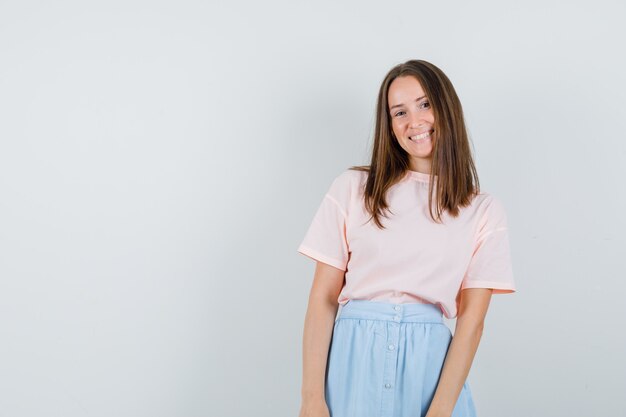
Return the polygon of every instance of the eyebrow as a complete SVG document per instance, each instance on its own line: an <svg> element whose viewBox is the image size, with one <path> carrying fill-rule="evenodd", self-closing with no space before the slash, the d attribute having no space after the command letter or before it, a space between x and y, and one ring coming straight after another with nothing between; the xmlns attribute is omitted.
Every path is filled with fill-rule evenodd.
<svg viewBox="0 0 626 417"><path fill-rule="evenodd" d="M393 109L404 105L404 103L400 103L400 104L395 105L391 107L390 106L390 110L394 110ZM422 99L426 97L427 96L422 96L415 99L416 102L421 100Z"/></svg>

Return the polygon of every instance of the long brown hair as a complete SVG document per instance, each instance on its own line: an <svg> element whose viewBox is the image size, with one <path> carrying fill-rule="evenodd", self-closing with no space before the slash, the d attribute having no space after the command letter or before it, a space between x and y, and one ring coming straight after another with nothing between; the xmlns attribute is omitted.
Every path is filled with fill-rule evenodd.
<svg viewBox="0 0 626 417"><path fill-rule="evenodd" d="M410 166L409 156L396 140L391 127L391 117L388 106L388 89L393 80L402 76L413 76L419 81L433 110L435 138L431 167L428 204L431 218L436 222L442 223L441 215L445 209L453 218L458 216L460 207L466 207L480 191L478 176L473 159L461 104L453 86L448 78L438 67L424 60L410 60L392 68L384 78L378 94L376 124L370 166L353 166L348 169L369 172L364 191L365 207L379 228L384 229L379 216L387 217L383 212L389 209L385 196L388 189L403 178ZM433 187L436 182L435 206L437 216L433 215ZM438 180L433 181L435 174Z"/></svg>

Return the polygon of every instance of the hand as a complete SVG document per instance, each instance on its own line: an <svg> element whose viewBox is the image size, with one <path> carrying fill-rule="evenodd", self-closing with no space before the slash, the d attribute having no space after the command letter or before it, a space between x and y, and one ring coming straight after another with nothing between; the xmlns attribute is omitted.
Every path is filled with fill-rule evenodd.
<svg viewBox="0 0 626 417"><path fill-rule="evenodd" d="M330 413L325 400L321 399L322 400L309 400L303 401L300 410L299 417L330 417Z"/></svg>

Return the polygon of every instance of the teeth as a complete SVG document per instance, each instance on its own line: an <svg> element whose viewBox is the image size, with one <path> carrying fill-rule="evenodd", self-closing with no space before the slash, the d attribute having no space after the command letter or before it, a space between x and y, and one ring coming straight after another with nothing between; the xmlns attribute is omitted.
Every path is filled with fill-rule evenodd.
<svg viewBox="0 0 626 417"><path fill-rule="evenodd" d="M430 132L425 132L427 133L423 133L423 134L410 137L408 138L415 141L416 140L422 139L427 137L430 136Z"/></svg>

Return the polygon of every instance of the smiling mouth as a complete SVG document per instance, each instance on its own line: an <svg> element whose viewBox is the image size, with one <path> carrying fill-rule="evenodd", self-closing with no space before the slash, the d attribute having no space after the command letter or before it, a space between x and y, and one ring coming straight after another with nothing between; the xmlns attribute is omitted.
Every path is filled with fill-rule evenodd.
<svg viewBox="0 0 626 417"><path fill-rule="evenodd" d="M416 142L421 142L430 137L434 130L431 131L427 132L426 132L422 134L408 137L410 140Z"/></svg>

